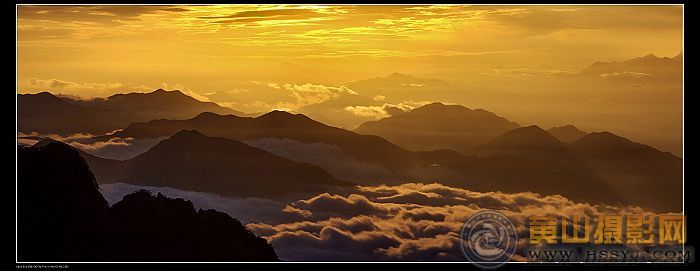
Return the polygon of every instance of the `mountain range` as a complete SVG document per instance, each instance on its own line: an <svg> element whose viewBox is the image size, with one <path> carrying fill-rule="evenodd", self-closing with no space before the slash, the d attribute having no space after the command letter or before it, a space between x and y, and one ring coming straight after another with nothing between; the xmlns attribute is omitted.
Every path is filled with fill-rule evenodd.
<svg viewBox="0 0 700 271"><path fill-rule="evenodd" d="M435 102L412 110L408 112L375 121L369 121L353 130L360 134L368 134L380 136L402 147L415 151L422 150L451 149L459 151L484 143L505 132L519 127L519 125L495 114L482 109L470 109L460 105L447 105Z"/></svg>
<svg viewBox="0 0 700 271"><path fill-rule="evenodd" d="M242 197L259 196L272 197L292 193L325 191L326 187L335 186L347 186L353 184L338 180L319 167L306 163L296 162L247 145L235 140L206 136L195 130L182 130L157 144L144 153L124 161L102 158L80 151L80 155L85 159L101 184L119 182L150 186L170 187L186 190L214 193L226 196L238 196ZM43 144L41 140L38 144Z"/></svg>
<svg viewBox="0 0 700 271"><path fill-rule="evenodd" d="M219 115L209 112L202 113L194 118L183 120L157 120L133 123L122 130L104 138L105 140L110 137L155 138L164 136L169 137L184 129L196 130L208 136L226 138L240 141L267 138L287 138L306 143L322 142L340 147L347 154L359 160L370 163L381 164L394 168L406 165L410 152L395 145L380 137L371 135L359 135L353 132L319 123L301 114L293 114L282 111L273 111L255 118L247 117L240 117L233 115Z"/></svg>
<svg viewBox="0 0 700 271"><path fill-rule="evenodd" d="M438 182L479 191L497 191L512 192L531 191L546 194L561 194L576 200L611 203L637 204L665 210L677 210L682 205L676 192L643 198L640 193L664 187L681 187L682 160L668 153L662 152L645 145L630 141L610 133L589 133L571 143L564 142L537 126L520 127L506 132L486 142L465 150L463 154L448 149L425 151L412 151L404 149L376 136L364 135L324 125L299 114L275 111L256 118L217 115L212 113L203 113L194 118L186 120L158 120L130 125L111 136L142 138L172 136L185 129L198 130L202 135L245 141L274 138L281 139L290 139L306 144L322 143L337 147L351 158L364 163L385 168L392 173L393 177L352 179L337 175L333 178L362 184L399 183L409 181ZM151 158L134 158L133 161L153 161L169 156L193 156L175 152L154 156L150 154L157 146L143 156ZM198 156L206 156L217 148L197 148ZM624 167L603 167L607 163L623 163ZM645 153L645 159L638 157L630 159L636 153ZM332 172L326 165L317 163L316 166ZM618 155L605 154L615 150L622 150ZM595 143L589 143L591 138L603 137ZM587 144L601 144L596 148L588 148ZM167 184L150 181L150 184L163 185ZM625 180L619 182L617 176L623 176ZM159 178L155 173L147 178ZM603 161L601 157L606 157L611 161ZM229 161L237 158L226 156ZM294 161L283 153L277 153ZM182 149L173 145L172 149Z"/></svg>
<svg viewBox="0 0 700 271"><path fill-rule="evenodd" d="M599 61L594 63L578 72L576 75L581 76L596 76L606 78L633 78L640 79L656 77L676 77L677 80L682 75L683 63L682 53L672 57L659 57L654 54L648 54L648 55L618 62L605 62Z"/></svg>
<svg viewBox="0 0 700 271"><path fill-rule="evenodd" d="M191 118L175 119L158 118L153 120L130 122L114 133L93 137L90 142L108 142L113 138L156 139L167 138L136 157L122 161L107 159L81 152L100 183L124 182L140 185L167 186L187 190L216 193L227 196L242 196L275 197L289 193L314 192L356 184L397 184L409 181L438 182L474 190L514 192L531 191L546 194L561 194L573 199L595 202L634 204L666 210L679 210L681 203L678 188L682 187L682 159L673 155L610 133L586 133L570 125L544 130L537 126L524 127L483 109L471 109L458 105L431 103L404 113L366 123L351 131L326 125L300 114L274 111L255 117L203 112ZM159 90L151 93L115 95L103 101L68 101L46 93L18 96L26 106L19 109L21 127L45 123L44 128L89 131L82 123L93 128L99 125L105 130L118 123L108 121L109 116L123 116L119 121L128 122L135 112L158 112L163 115L176 107L149 105L145 101L151 96L156 101L178 104L184 94ZM73 117L84 120L64 127L62 121ZM348 163L350 167L341 170L333 163ZM662 194L654 192L660 190L668 191ZM32 98L42 101L34 104ZM178 105L186 107L189 101ZM213 105L200 105L202 109Z"/></svg>
<svg viewBox="0 0 700 271"><path fill-rule="evenodd" d="M64 97L58 97L48 92L43 92L35 94L18 94L17 100L18 116L18 131L28 134L34 132L41 134L57 134L66 135L78 133L103 134L122 128L133 122L157 119L175 119L190 118L202 112L215 112L221 114L231 114L244 115L246 114L226 107L220 106L212 102L203 102L195 99L177 90L169 91L159 89L149 93L139 93L117 94L104 98L97 98L89 100L83 100Z"/></svg>

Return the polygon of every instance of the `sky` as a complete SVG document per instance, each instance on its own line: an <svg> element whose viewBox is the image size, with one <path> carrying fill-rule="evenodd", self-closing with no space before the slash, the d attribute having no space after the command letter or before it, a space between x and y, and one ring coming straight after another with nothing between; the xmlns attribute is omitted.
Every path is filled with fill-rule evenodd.
<svg viewBox="0 0 700 271"><path fill-rule="evenodd" d="M18 93L46 91L83 98L104 97L117 93L151 91L157 88L178 89L200 100L211 101L249 113L279 109L301 112L334 125L351 129L362 122L388 116L387 105L408 109L436 100L489 110L521 124L538 124L544 127L571 124L590 130L610 130L679 154L682 134L681 82L647 83L646 94L634 94L638 99L622 100L630 95L618 92L622 87L613 84L597 85L591 90L585 81L568 81L560 75L573 74L598 61L623 61L652 53L659 57L674 57L682 51L682 6L470 6L466 5L408 6L219 5L215 6L19 6L17 27L18 43ZM367 78L401 81L402 88L383 89L362 83ZM599 114L590 113L592 105Z"/></svg>

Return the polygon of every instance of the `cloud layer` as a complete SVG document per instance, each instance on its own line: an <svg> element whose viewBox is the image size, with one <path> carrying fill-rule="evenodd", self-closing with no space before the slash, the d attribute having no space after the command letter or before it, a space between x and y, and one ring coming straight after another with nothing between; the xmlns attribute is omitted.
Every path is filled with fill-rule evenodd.
<svg viewBox="0 0 700 271"><path fill-rule="evenodd" d="M105 158L121 160L126 160L134 157L148 150L167 137L137 139L131 138L110 137L108 140L99 140L94 135L88 134L76 134L64 136L53 134L42 135L37 133L28 134L18 133L18 142L23 144L32 145L42 139L47 138L63 142L88 153Z"/></svg>
<svg viewBox="0 0 700 271"><path fill-rule="evenodd" d="M243 199L231 199L204 193L189 192L168 188L146 188L172 196L192 200L196 207L218 209L238 218L257 234L266 238L274 247L281 259L291 261L464 261L460 246L459 233L465 221L474 213L484 209L499 210L511 219L520 235L519 250L521 254L528 239L528 230L525 223L530 215L570 216L577 215L593 218L602 214L652 214L638 207L621 207L574 202L561 196L543 196L530 192L510 194L498 192L481 193L437 184L408 183L394 186L359 186L349 190L288 198L283 200ZM113 203L125 194L140 187L126 184L101 185L108 202ZM516 255L514 260L525 260L521 255Z"/></svg>

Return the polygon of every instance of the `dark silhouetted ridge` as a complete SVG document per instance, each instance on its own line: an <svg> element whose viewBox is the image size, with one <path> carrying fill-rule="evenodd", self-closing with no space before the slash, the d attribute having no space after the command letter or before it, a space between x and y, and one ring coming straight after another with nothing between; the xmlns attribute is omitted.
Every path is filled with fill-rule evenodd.
<svg viewBox="0 0 700 271"><path fill-rule="evenodd" d="M99 181L104 182L124 182L142 185L174 187L179 189L214 193L229 196L273 196L296 192L324 191L326 186L349 185L349 183L338 181L324 170L313 165L289 160L231 139L213 137L209 137L195 130L181 130L156 145L146 152L124 162L124 167L117 175Z"/></svg>
<svg viewBox="0 0 700 271"><path fill-rule="evenodd" d="M191 202L180 199L171 199L159 194L155 196L146 191L140 191L130 194L110 208L98 190L95 179L88 166L75 149L60 142L46 140L30 147L18 146L18 183L17 222L18 260L54 262L63 261L276 261L277 257L273 249L264 239L257 237L237 220L223 213L213 210L195 210Z"/></svg>
<svg viewBox="0 0 700 271"><path fill-rule="evenodd" d="M21 261L95 260L100 259L109 252L109 234L112 229L107 203L97 189L95 179L88 166L76 150L60 142L47 140L36 146L30 147L20 146L18 152L18 203L18 256Z"/></svg>
<svg viewBox="0 0 700 271"><path fill-rule="evenodd" d="M258 118L265 119L285 120L289 119L293 119L296 115L285 111L279 110L273 110L258 117Z"/></svg>
<svg viewBox="0 0 700 271"><path fill-rule="evenodd" d="M137 261L278 261L277 255L274 250L265 239L256 236L237 220L224 213L213 210L196 210L191 202L186 200L169 198L161 194L153 195L148 191L140 190L125 196L120 202L115 203L110 210L115 222L119 238L117 242L119 250L114 254L122 256L120 260Z"/></svg>

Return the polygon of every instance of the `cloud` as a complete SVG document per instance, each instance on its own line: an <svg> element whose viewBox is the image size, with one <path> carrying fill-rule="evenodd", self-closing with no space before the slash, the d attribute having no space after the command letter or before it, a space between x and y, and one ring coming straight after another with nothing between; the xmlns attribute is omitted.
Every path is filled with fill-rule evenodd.
<svg viewBox="0 0 700 271"><path fill-rule="evenodd" d="M258 10L242 11L233 13L228 15L220 16L213 16L199 17L202 19L220 19L227 18L231 19L248 18L255 18L261 20L268 18L275 17L281 17L299 15L310 15L315 13L311 10L305 9L268 9L266 10Z"/></svg>
<svg viewBox="0 0 700 271"><path fill-rule="evenodd" d="M599 75L601 78L620 79L636 79L647 78L653 75L646 73L627 71L623 72L604 73Z"/></svg>
<svg viewBox="0 0 700 271"><path fill-rule="evenodd" d="M305 25L312 22L322 20L332 20L333 18L328 16L330 13L326 7L310 7L301 6L293 8L284 8L264 9L239 11L228 14L220 14L196 17L202 19L209 23L218 24L241 24L247 26L264 26L288 23L290 25Z"/></svg>
<svg viewBox="0 0 700 271"><path fill-rule="evenodd" d="M276 200L253 198L228 198L206 193L184 191L171 188L146 187L124 184L101 185L101 190L108 202L112 204L128 193L141 188L193 201L196 208L215 209L225 212L247 224L247 227L270 242L281 259L292 261L465 261L461 252L459 233L464 223L472 214L483 209L499 210L513 221L521 238L518 253L523 253L528 233L526 222L529 215L571 216L578 215L593 218L602 214L653 214L649 211L636 207L609 206L575 202L561 196L544 196L528 192L521 193L479 192L437 184L408 183L399 185L358 186L353 189L341 190L315 195L297 195ZM516 255L515 260L523 260L523 255Z"/></svg>
<svg viewBox="0 0 700 271"><path fill-rule="evenodd" d="M109 204L111 205L119 201L126 195L134 191L141 189L146 189L155 193L159 192L170 197L182 198L193 202L195 208L208 209L215 209L228 214L245 224L254 222L273 221L270 223L282 223L286 221L303 219L303 216L293 212L283 212L286 203L268 199L254 198L248 198L242 199L230 198L208 193L186 191L165 187L140 186L121 183L105 184L100 185L101 192Z"/></svg>
<svg viewBox="0 0 700 271"><path fill-rule="evenodd" d="M65 142L72 146L99 157L120 160L127 160L145 152L168 137L148 138L139 139L112 137L106 141L92 140Z"/></svg>
<svg viewBox="0 0 700 271"><path fill-rule="evenodd" d="M268 83L268 86L275 89L281 89L281 87L276 83Z"/></svg>
<svg viewBox="0 0 700 271"><path fill-rule="evenodd" d="M268 87L278 90L286 91L286 93L293 98L294 102L277 102L277 108L286 108L292 110L296 110L302 107L323 103L332 99L336 99L342 95L359 95L357 92L345 86L324 86L326 85L307 83L302 85L292 84L286 84L280 85L276 83L268 83Z"/></svg>
<svg viewBox="0 0 700 271"><path fill-rule="evenodd" d="M32 145L42 139L47 138L63 142L81 150L99 157L120 160L124 160L132 158L146 151L167 137L137 139L131 138L110 137L106 140L97 139L96 135L82 133L65 136L54 134L40 134L36 133L26 134L20 132L18 141L25 144Z"/></svg>
<svg viewBox="0 0 700 271"><path fill-rule="evenodd" d="M415 106L410 105L402 103L398 104L393 104L385 103L380 106L347 106L343 109L357 116L370 118L375 119L379 119L396 115L412 110Z"/></svg>
<svg viewBox="0 0 700 271"><path fill-rule="evenodd" d="M324 193L307 199L298 200L287 205L299 210L304 210L308 212L303 220L279 224L255 223L247 225L250 229L268 239L283 260L359 260L464 261L459 247L460 243L459 232L465 221L474 213L483 209L500 210L514 222L521 238L520 249L524 248L528 231L525 223L529 215L552 215L557 216L584 215L592 218L600 214L652 214L640 208L608 206L574 202L561 196L543 196L530 192L509 194L498 192L481 193L437 184L408 183L394 186L361 186L345 195Z"/></svg>

